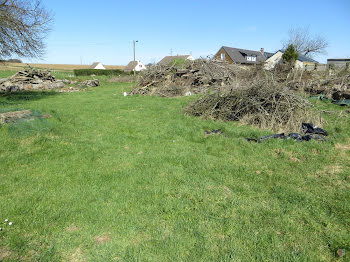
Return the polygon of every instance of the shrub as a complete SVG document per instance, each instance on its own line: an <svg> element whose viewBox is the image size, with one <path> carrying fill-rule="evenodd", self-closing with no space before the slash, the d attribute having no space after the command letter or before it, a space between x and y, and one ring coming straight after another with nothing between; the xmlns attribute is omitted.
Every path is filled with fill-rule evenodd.
<svg viewBox="0 0 350 262"><path fill-rule="evenodd" d="M92 69L74 69L74 72L75 76L83 76L98 75L115 76L128 75L130 74L123 71L124 70L116 69L110 70Z"/></svg>
<svg viewBox="0 0 350 262"><path fill-rule="evenodd" d="M286 50L285 51L282 57L284 61L285 61L292 64L298 59L299 55L295 49L293 45L294 44L290 44Z"/></svg>

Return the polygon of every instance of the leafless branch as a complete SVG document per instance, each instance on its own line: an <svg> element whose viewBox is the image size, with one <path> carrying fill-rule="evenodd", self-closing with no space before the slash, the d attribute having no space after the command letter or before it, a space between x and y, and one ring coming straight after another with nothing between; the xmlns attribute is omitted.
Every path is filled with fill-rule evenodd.
<svg viewBox="0 0 350 262"><path fill-rule="evenodd" d="M19 57L26 57L37 58L43 56L45 49L45 45L44 41L50 29L52 22L52 14L43 7L40 0L0 0L0 59L16 55Z"/></svg>

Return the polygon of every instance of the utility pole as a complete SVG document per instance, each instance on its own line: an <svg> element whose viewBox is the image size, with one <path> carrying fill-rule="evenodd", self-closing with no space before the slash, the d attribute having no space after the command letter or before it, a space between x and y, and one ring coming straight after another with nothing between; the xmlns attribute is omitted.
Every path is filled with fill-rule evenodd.
<svg viewBox="0 0 350 262"><path fill-rule="evenodd" d="M133 40L133 45L134 57L134 61L136 61L136 42L137 44L138 40Z"/></svg>
<svg viewBox="0 0 350 262"><path fill-rule="evenodd" d="M134 57L134 61L136 61L136 42L137 44L138 40L133 40L133 45ZM136 73L134 68L133 70L134 76L135 78Z"/></svg>

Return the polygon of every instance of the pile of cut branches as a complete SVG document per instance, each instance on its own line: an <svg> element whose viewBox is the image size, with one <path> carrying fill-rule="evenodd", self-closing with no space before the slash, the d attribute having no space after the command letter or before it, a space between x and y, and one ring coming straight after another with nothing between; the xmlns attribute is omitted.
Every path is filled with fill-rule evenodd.
<svg viewBox="0 0 350 262"><path fill-rule="evenodd" d="M238 65L233 65L223 62L204 59L198 59L198 60L186 62L182 67L178 67L175 65L166 66L158 65L152 66L139 74L138 87L132 90L130 94L153 95L168 97L175 96L182 96L189 91L193 94L200 93L205 93L210 89L215 90L219 90L223 87L231 85L237 81L237 75L241 76L246 75L249 70Z"/></svg>
<svg viewBox="0 0 350 262"><path fill-rule="evenodd" d="M198 116L207 119L218 119L226 121L239 121L245 124L253 125L264 129L268 129L276 131L299 131L302 122L308 122L319 123L321 120L319 114L309 101L301 97L290 92L287 88L266 82L262 81L245 88L238 88L232 89L228 92L217 93L206 95L202 97L185 108L185 113L189 115Z"/></svg>

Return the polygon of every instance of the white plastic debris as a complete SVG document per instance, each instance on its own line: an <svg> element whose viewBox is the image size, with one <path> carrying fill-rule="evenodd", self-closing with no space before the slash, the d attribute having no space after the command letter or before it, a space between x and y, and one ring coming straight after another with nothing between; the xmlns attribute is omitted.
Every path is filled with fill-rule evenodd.
<svg viewBox="0 0 350 262"><path fill-rule="evenodd" d="M7 224L11 226L11 225L14 223L10 222Z"/></svg>
<svg viewBox="0 0 350 262"><path fill-rule="evenodd" d="M123 96L127 96L127 92L122 93L125 95Z"/></svg>
<svg viewBox="0 0 350 262"><path fill-rule="evenodd" d="M0 231L2 231L2 228L0 226Z"/></svg>
<svg viewBox="0 0 350 262"><path fill-rule="evenodd" d="M5 219L5 222L8 222L8 219Z"/></svg>
<svg viewBox="0 0 350 262"><path fill-rule="evenodd" d="M192 94L190 91L186 92L185 96L186 95L187 96L191 96Z"/></svg>

